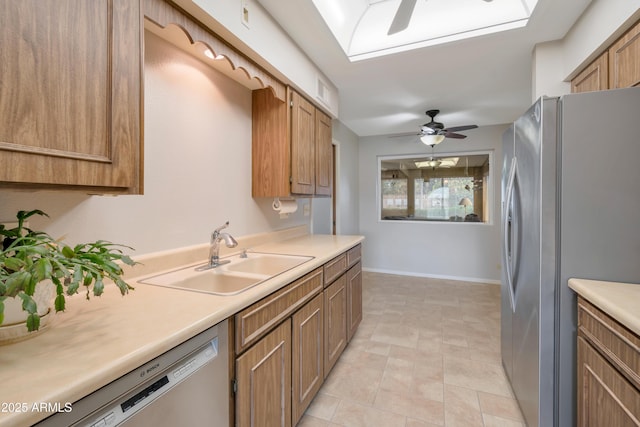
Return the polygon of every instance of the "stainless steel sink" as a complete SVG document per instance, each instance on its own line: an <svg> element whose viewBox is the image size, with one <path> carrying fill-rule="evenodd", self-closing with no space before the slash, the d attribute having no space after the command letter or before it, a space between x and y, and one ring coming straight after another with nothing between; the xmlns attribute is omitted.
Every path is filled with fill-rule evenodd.
<svg viewBox="0 0 640 427"><path fill-rule="evenodd" d="M182 268L142 279L140 283L188 290L221 295L234 295L259 284L264 281L283 273L312 259L314 257L266 253L248 252L246 258L236 255L224 258L229 263L210 269L202 270L202 264Z"/></svg>

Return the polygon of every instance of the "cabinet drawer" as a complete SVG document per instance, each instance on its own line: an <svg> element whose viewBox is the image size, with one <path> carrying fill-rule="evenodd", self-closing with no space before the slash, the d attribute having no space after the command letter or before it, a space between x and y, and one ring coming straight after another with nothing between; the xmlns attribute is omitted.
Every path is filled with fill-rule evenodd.
<svg viewBox="0 0 640 427"><path fill-rule="evenodd" d="M345 252L325 264L323 268L324 268L324 282L325 286L330 284L347 270L347 256Z"/></svg>
<svg viewBox="0 0 640 427"><path fill-rule="evenodd" d="M578 334L586 339L628 379L635 387L640 389L640 338L603 312L582 298L578 298Z"/></svg>
<svg viewBox="0 0 640 427"><path fill-rule="evenodd" d="M257 340L307 302L323 290L323 271L321 267L259 301L235 315L236 333L235 354L240 354Z"/></svg>
<svg viewBox="0 0 640 427"><path fill-rule="evenodd" d="M356 264L361 258L361 246L359 243L358 245L354 247L347 251L347 263L348 267L350 267Z"/></svg>

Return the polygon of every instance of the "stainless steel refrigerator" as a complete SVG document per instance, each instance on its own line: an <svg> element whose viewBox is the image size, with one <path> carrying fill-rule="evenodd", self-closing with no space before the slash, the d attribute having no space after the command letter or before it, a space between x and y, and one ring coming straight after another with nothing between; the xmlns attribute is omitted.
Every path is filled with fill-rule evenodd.
<svg viewBox="0 0 640 427"><path fill-rule="evenodd" d="M624 89L568 95L558 98L542 97L504 133L503 140L502 193L502 273L501 346L503 364L528 426L575 426L576 398L576 297L566 282L572 277L635 283L640 283L640 88Z"/></svg>

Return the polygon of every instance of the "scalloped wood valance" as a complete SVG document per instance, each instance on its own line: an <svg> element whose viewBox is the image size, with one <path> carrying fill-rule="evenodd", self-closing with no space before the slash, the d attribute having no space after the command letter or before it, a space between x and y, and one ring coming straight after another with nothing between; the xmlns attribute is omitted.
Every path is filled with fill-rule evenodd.
<svg viewBox="0 0 640 427"><path fill-rule="evenodd" d="M221 39L201 24L187 15L165 0L144 0L144 10L145 20L160 28L173 30L177 28L181 30L192 45L202 44L212 51L213 57L223 55L225 60L233 71L241 71L246 78L246 86L251 88L257 85L258 87L271 89L274 96L284 102L286 98L286 86L276 79L232 46Z"/></svg>

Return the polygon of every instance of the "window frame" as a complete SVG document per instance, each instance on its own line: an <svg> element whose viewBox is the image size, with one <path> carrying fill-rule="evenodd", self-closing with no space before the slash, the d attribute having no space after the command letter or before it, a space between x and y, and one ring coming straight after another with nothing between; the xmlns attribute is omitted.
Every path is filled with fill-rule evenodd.
<svg viewBox="0 0 640 427"><path fill-rule="evenodd" d="M383 223L432 224L450 224L448 225L460 224L480 226L492 226L494 223L494 216L499 209L494 207L495 193L493 182L496 170L496 166L494 160L494 150L488 149L487 150L433 153L390 154L380 155L377 156L376 189L376 209L377 221ZM475 222L455 221L432 219L384 219L382 216L382 162L391 160L422 159L426 157L440 158L453 157L473 156L475 155L487 155L489 163L489 171L486 182L486 202L488 209L488 214L486 219L482 222Z"/></svg>

